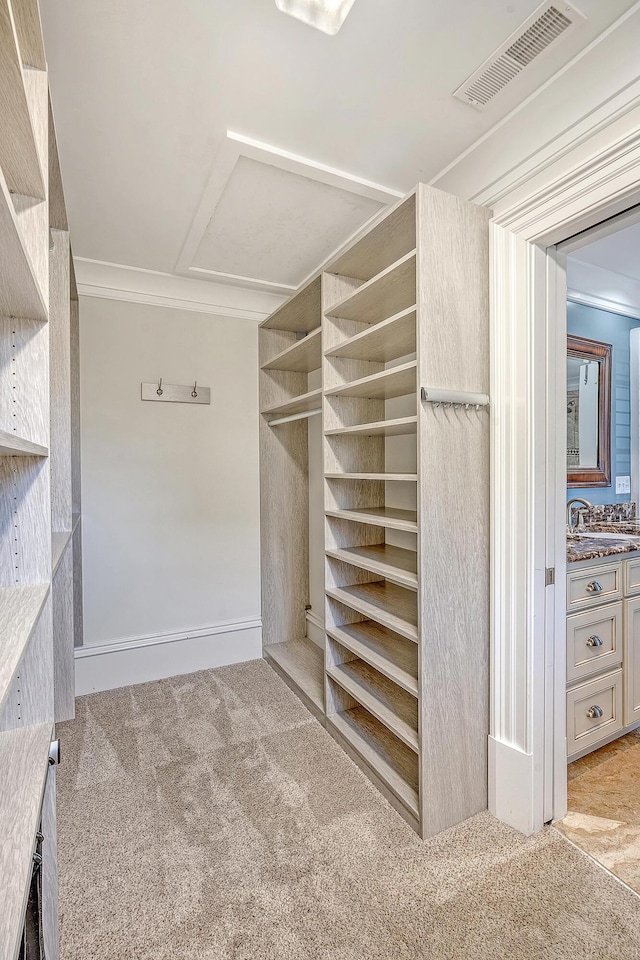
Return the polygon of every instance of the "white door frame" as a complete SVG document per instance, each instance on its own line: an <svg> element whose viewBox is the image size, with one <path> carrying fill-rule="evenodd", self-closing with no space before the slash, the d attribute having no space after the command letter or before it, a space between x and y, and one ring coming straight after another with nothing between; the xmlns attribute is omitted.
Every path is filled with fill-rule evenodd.
<svg viewBox="0 0 640 960"><path fill-rule="evenodd" d="M562 535L565 492L560 487L558 461L564 454L565 437L558 434L558 402L564 390L564 359L566 284L562 255L549 248L640 202L640 97L636 90L621 113L612 106L608 121L601 114L573 148L564 148L554 156L550 147L537 165L528 158L525 170L512 171L508 179L473 198L495 209L491 227L491 343L492 451L491 455L492 685L489 749L489 804L494 815L525 833L536 832L547 820L561 818L566 811L565 631L565 541ZM545 570L550 566L556 569L556 585L545 586Z"/></svg>

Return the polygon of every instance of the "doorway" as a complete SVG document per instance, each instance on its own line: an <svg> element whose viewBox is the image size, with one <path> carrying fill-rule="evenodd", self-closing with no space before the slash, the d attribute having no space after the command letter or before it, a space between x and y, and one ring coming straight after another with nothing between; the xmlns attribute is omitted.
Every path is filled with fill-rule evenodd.
<svg viewBox="0 0 640 960"><path fill-rule="evenodd" d="M564 783L547 797L557 829L640 893L637 847L640 836L640 812L636 786L640 763L640 576L636 587L635 569L640 570L640 512L637 505L640 480L640 210L633 208L556 246L553 258L566 277L566 306L557 315L557 337L564 338L564 358L557 342L556 374L564 364L564 389L556 395L556 440L564 439L564 457L557 456L556 487L566 504L566 518L559 524L558 539L566 534L566 568L562 572L566 577L566 610L563 618L558 602L556 630L564 640L565 657L557 656L556 683L564 671L565 727L562 731L562 710L547 710L547 717L554 716L556 754L564 752ZM556 756L555 776L563 778L561 758ZM559 795L566 799L566 814L555 803Z"/></svg>

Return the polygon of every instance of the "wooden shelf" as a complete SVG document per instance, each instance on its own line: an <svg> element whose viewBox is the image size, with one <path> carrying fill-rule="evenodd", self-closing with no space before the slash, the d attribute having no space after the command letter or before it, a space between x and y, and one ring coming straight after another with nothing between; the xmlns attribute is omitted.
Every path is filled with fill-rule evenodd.
<svg viewBox="0 0 640 960"><path fill-rule="evenodd" d="M283 330L291 332L310 332L316 328L322 312L321 299L321 277L319 276L299 292L293 296L261 324L261 328Z"/></svg>
<svg viewBox="0 0 640 960"><path fill-rule="evenodd" d="M381 216L379 222L371 224L364 236L351 242L347 249L324 268L328 272L366 281L416 247L416 197L414 191L390 210L385 210Z"/></svg>
<svg viewBox="0 0 640 960"><path fill-rule="evenodd" d="M268 416L285 416L314 411L320 409L321 404L322 392L322 388L318 388L276 406L262 410L262 414Z"/></svg>
<svg viewBox="0 0 640 960"><path fill-rule="evenodd" d="M4 702L12 683L21 660L36 626L49 592L49 583L30 586L17 586L0 588L0 709Z"/></svg>
<svg viewBox="0 0 640 960"><path fill-rule="evenodd" d="M35 132L26 89L22 62L12 16L9 0L0 0L0 85L3 95L3 107L0 119L0 165L12 193L44 200L46 196L44 171L41 166Z"/></svg>
<svg viewBox="0 0 640 960"><path fill-rule="evenodd" d="M13 201L8 191L6 183L0 169L0 241L4 275L11 278L11 282L6 282L0 285L0 312L5 315L44 321L48 320L48 306L43 296L29 250L21 231Z"/></svg>
<svg viewBox="0 0 640 960"><path fill-rule="evenodd" d="M356 707L342 713L329 715L327 719L327 725L334 728L355 752L372 770L392 793L414 817L419 818L418 769L418 762L415 753L402 743L363 707Z"/></svg>
<svg viewBox="0 0 640 960"><path fill-rule="evenodd" d="M345 340L325 352L325 356L385 363L416 352L416 304L392 316Z"/></svg>
<svg viewBox="0 0 640 960"><path fill-rule="evenodd" d="M391 481L408 482L417 482L417 474L387 473L326 473L325 478L331 480L350 480L365 481L363 480L385 482Z"/></svg>
<svg viewBox="0 0 640 960"><path fill-rule="evenodd" d="M417 753L419 749L418 730L418 707L417 700L390 680L363 661L356 660L327 667L327 674L364 707L407 746Z"/></svg>
<svg viewBox="0 0 640 960"><path fill-rule="evenodd" d="M324 653L312 640L305 638L264 646L264 656L276 665L289 683L293 685L297 694L312 708L312 712L324 714Z"/></svg>
<svg viewBox="0 0 640 960"><path fill-rule="evenodd" d="M300 372L308 372L318 369L321 365L321 328L317 328L284 350L262 366L262 370L278 370Z"/></svg>
<svg viewBox="0 0 640 960"><path fill-rule="evenodd" d="M2 905L2 957L17 958L30 885L36 834L39 827L42 802L49 765L49 752L52 735L52 724L44 723L19 728L0 733L0 822L2 826L2 843L0 847L0 901Z"/></svg>
<svg viewBox="0 0 640 960"><path fill-rule="evenodd" d="M48 448L42 445L23 438L11 432L0 430L0 455L9 456L48 456Z"/></svg>
<svg viewBox="0 0 640 960"><path fill-rule="evenodd" d="M360 613L412 641L418 642L417 611L417 598L415 593L395 584L384 581L339 587L333 587L326 590L327 596Z"/></svg>
<svg viewBox="0 0 640 960"><path fill-rule="evenodd" d="M393 681L413 696L418 697L418 645L390 631L373 621L367 621L343 625L326 630L329 636Z"/></svg>
<svg viewBox="0 0 640 960"><path fill-rule="evenodd" d="M405 310L416 303L416 251L414 250L391 265L327 311L327 316L375 324L398 312Z"/></svg>
<svg viewBox="0 0 640 960"><path fill-rule="evenodd" d="M416 392L416 379L417 365L415 360L336 387L326 390L326 396L372 399L390 399Z"/></svg>
<svg viewBox="0 0 640 960"><path fill-rule="evenodd" d="M325 550L327 556L378 574L399 585L415 591L418 589L417 570L417 555L414 551L384 543L378 544Z"/></svg>
<svg viewBox="0 0 640 960"><path fill-rule="evenodd" d="M72 531L52 532L52 579L55 574L66 549L71 539Z"/></svg>
<svg viewBox="0 0 640 960"><path fill-rule="evenodd" d="M413 416L356 425L341 428L337 428L325 431L325 436L345 437L362 436L376 436L381 435L388 436L409 435L417 431L417 416Z"/></svg>
<svg viewBox="0 0 640 960"><path fill-rule="evenodd" d="M413 511L382 506L378 507L357 508L337 510L325 510L326 516L383 527L415 533L417 532L417 511Z"/></svg>

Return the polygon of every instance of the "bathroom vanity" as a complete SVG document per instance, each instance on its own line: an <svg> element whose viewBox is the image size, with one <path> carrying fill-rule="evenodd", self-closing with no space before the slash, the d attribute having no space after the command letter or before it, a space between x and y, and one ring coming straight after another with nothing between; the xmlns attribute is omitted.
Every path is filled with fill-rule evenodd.
<svg viewBox="0 0 640 960"><path fill-rule="evenodd" d="M569 762L577 759L628 732L640 724L640 522L597 524L578 535L568 533L567 542L567 752Z"/></svg>

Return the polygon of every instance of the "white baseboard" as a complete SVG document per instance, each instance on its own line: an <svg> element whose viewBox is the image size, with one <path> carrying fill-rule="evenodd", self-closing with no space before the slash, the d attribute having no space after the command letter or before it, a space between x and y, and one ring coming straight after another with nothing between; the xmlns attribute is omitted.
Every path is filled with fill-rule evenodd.
<svg viewBox="0 0 640 960"><path fill-rule="evenodd" d="M495 739L489 735L488 742L489 792L488 805L490 812L500 820L527 835L535 833L542 829L543 824L534 821L534 784L533 755L522 751L518 748Z"/></svg>
<svg viewBox="0 0 640 960"><path fill-rule="evenodd" d="M323 650L325 647L325 627L324 623L321 619L314 615L312 611L306 612L306 623L307 635L309 639Z"/></svg>
<svg viewBox="0 0 640 960"><path fill-rule="evenodd" d="M260 658L262 654L262 625L260 617L243 620L225 622L182 633L137 637L79 647L75 649L75 688L76 696L162 679L169 677Z"/></svg>

